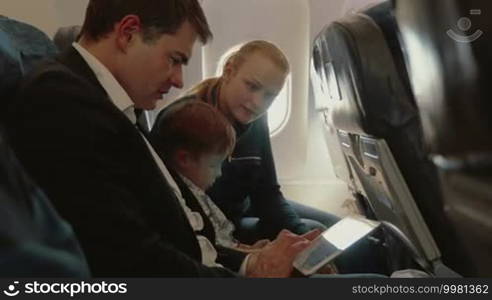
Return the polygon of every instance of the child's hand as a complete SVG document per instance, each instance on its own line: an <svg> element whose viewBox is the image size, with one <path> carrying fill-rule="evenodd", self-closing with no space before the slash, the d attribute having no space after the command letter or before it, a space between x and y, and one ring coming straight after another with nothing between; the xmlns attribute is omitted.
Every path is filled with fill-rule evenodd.
<svg viewBox="0 0 492 300"><path fill-rule="evenodd" d="M263 240L259 240L254 244L250 246L250 247L254 249L260 249L268 245L271 241L267 239L261 239Z"/></svg>
<svg viewBox="0 0 492 300"><path fill-rule="evenodd" d="M258 241L255 244L251 245L243 244L239 243L237 247L237 250L248 253L252 253L260 251L271 242L267 239L263 239Z"/></svg>

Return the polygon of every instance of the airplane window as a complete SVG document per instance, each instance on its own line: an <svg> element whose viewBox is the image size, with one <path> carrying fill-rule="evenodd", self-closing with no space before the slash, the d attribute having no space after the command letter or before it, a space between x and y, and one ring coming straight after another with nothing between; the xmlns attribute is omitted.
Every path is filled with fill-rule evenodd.
<svg viewBox="0 0 492 300"><path fill-rule="evenodd" d="M270 135L273 136L280 132L284 127L289 119L290 113L290 106L291 84L291 75L289 74L286 80L286 82L283 88L277 97L272 104L268 111L268 119L270 131Z"/></svg>
<svg viewBox="0 0 492 300"><path fill-rule="evenodd" d="M270 136L272 137L282 131L286 124L290 116L291 99L291 73L287 77L285 84L283 88L275 99L272 104L268 110L268 121L270 132ZM220 76L222 73L223 67L225 63L231 54L239 49L242 45L242 43L231 48L223 55L221 57L217 66L216 72L216 76Z"/></svg>

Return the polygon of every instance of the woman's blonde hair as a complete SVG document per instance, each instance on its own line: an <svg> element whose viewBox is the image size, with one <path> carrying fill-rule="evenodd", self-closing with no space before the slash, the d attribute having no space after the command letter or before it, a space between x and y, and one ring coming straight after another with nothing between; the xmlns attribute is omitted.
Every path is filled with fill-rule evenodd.
<svg viewBox="0 0 492 300"><path fill-rule="evenodd" d="M222 74L224 74L227 67L230 66L237 69L246 61L249 56L255 53L259 53L265 57L270 59L279 69L287 74L290 70L289 62L284 54L277 46L270 42L263 40L254 40L244 44L236 51L230 54L223 66ZM200 97L205 97L209 87L217 83L217 81L221 79L221 77L214 77L201 82L192 88L186 93L187 95L196 94Z"/></svg>

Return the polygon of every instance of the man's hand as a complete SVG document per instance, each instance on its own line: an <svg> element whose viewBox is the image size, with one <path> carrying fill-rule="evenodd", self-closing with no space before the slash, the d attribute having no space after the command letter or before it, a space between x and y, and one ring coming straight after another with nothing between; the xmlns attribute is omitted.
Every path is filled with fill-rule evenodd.
<svg viewBox="0 0 492 300"><path fill-rule="evenodd" d="M246 276L251 277L274 278L289 277L293 269L292 262L299 253L310 245L312 239L313 239L320 234L319 230L317 231L314 230L301 236L295 234L287 230L282 230L275 240L263 247L261 251L255 252L250 254L246 271Z"/></svg>

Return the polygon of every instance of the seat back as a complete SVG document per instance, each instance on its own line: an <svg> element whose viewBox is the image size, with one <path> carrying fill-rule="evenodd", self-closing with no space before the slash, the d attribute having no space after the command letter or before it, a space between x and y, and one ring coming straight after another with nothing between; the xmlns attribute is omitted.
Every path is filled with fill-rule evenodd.
<svg viewBox="0 0 492 300"><path fill-rule="evenodd" d="M426 155L423 147L419 113L413 98L398 38L398 30L392 14L392 7L388 1L362 12L348 16L327 26L316 39L313 55L313 65L328 91L323 100L327 108L327 122L337 130L340 147L350 168L351 178L349 185L368 202L368 206L377 219L387 221L398 227L415 245L420 255L431 265L440 264L442 255L444 263L462 273L466 273L467 264L461 263L466 253L454 245L456 233L445 217L436 170ZM395 268L406 267L397 264Z"/></svg>
<svg viewBox="0 0 492 300"><path fill-rule="evenodd" d="M1 124L5 119L9 103L13 98L22 77L39 63L42 59L57 54L56 50L47 36L36 28L24 23L0 16L0 96L2 108L0 114L0 277L86 277L90 275L85 257L71 228L57 213L42 191L35 185L24 171L7 142Z"/></svg>
<svg viewBox="0 0 492 300"><path fill-rule="evenodd" d="M4 122L7 110L5 108L7 99L11 99L15 92L18 83L22 77L22 67L19 53L14 46L9 36L0 29L0 72L1 76L0 85L0 99L2 99L2 105L4 109L0 110L0 122Z"/></svg>
<svg viewBox="0 0 492 300"><path fill-rule="evenodd" d="M0 94L1 104L3 108L0 113L0 122L5 119L5 115L8 111L7 108L14 94L20 79L31 70L45 58L52 57L57 54L57 49L45 33L30 25L0 15L0 73L2 79L0 83Z"/></svg>
<svg viewBox="0 0 492 300"><path fill-rule="evenodd" d="M401 32L402 40L407 50L406 55L412 85L421 114L426 143L440 172L447 214L460 232L455 244L463 244L471 254L472 264L476 271L475 276L492 276L492 270L492 183L492 109L490 81L492 77L492 39L489 35L492 31L492 22L488 14L492 9L491 1L422 0L396 1L396 15Z"/></svg>
<svg viewBox="0 0 492 300"><path fill-rule="evenodd" d="M33 69L38 63L44 59L55 56L58 52L56 47L51 40L45 33L31 25L12 19L0 15L0 30L7 34L10 38L15 48L18 51L21 58L22 68L24 74Z"/></svg>
<svg viewBox="0 0 492 300"><path fill-rule="evenodd" d="M2 129L0 128L0 258L0 277L87 277L91 275L84 255L70 225L59 216L45 195L31 180L24 171L8 144Z"/></svg>
<svg viewBox="0 0 492 300"><path fill-rule="evenodd" d="M81 30L81 26L79 25L71 25L73 26L60 27L55 34L53 38L54 44L56 45L60 52L62 52L70 47L75 40L76 42Z"/></svg>

